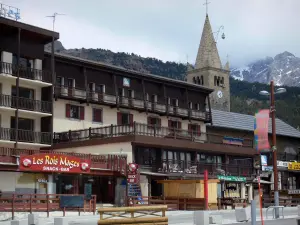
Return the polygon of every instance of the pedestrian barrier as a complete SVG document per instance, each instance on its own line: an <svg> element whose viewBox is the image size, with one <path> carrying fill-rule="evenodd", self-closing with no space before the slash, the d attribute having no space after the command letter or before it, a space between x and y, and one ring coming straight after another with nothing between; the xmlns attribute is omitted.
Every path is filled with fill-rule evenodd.
<svg viewBox="0 0 300 225"><path fill-rule="evenodd" d="M98 221L98 225L111 224L117 225L120 224L143 224L164 225L168 225L168 218L165 213L167 210L167 205L158 205L156 206L144 206L126 207L104 208L99 208L98 213L100 214L100 218Z"/></svg>
<svg viewBox="0 0 300 225"><path fill-rule="evenodd" d="M68 194L64 195L58 194L15 194L3 193L0 197L0 212L12 212L12 219L14 219L16 212L30 212L28 213L37 212L47 212L47 216L48 218L51 211L63 211L64 215L66 210L71 211L77 210L80 215L80 212L91 212L95 213L96 209L96 196L92 195L90 200L84 200L82 207L71 208L67 207L61 207L61 197L66 196L80 196L84 199L85 195L72 195Z"/></svg>
<svg viewBox="0 0 300 225"><path fill-rule="evenodd" d="M169 211L170 210L204 210L205 207L205 203L203 198L185 198L179 197L181 198L169 197L161 197L151 196L145 197L147 196L138 197L134 196L130 196L128 200L128 205L131 206L152 205L167 205Z"/></svg>

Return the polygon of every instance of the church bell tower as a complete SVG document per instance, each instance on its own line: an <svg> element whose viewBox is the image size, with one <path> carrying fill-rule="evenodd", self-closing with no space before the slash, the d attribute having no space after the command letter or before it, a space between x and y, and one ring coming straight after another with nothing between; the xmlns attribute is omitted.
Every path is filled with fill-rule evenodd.
<svg viewBox="0 0 300 225"><path fill-rule="evenodd" d="M214 89L210 96L211 108L224 111L230 111L230 90L229 77L230 75L229 62L222 66L217 47L216 42L214 38L211 26L209 19L208 14L206 14L205 22L199 47L196 60L195 67L187 72L186 78L188 82L204 86L210 88Z"/></svg>

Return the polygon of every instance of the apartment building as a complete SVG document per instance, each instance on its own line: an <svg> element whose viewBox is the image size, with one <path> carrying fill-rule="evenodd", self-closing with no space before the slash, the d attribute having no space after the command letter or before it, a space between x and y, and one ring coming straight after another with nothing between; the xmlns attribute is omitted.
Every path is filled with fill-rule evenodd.
<svg viewBox="0 0 300 225"><path fill-rule="evenodd" d="M39 149L47 147L51 149L53 141L53 95L55 75L53 64L54 54L53 52L45 56L44 49L44 45L56 40L60 37L58 33L46 30L26 24L0 17L0 52L1 56L0 69L0 179L6 181L0 183L0 189L2 193L10 192L17 193L55 193L62 188L56 185L58 179L52 171L45 171L48 169L58 169L64 171L69 171L70 167L60 165L47 167L45 161L42 165L38 166L36 162L37 158L53 157L57 159L63 158L65 161L71 159L85 164L85 169L87 164L89 169L85 171L79 169L76 173L82 173L87 176L83 176L87 181L89 173L113 175L116 170L116 175L123 176L119 171L125 171L122 161L126 167L126 157L122 157L107 155L76 154L47 151ZM114 160L118 158L119 167L114 169ZM50 61L47 60L49 55Z"/></svg>

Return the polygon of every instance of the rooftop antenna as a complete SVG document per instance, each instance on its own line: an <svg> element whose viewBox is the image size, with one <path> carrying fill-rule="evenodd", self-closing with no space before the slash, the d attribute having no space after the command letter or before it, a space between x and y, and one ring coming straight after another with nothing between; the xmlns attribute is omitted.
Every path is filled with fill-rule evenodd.
<svg viewBox="0 0 300 225"><path fill-rule="evenodd" d="M55 12L54 14L50 16L45 16L48 17L53 18L53 32L55 27L56 16L66 15L64 14L60 14Z"/></svg>
<svg viewBox="0 0 300 225"><path fill-rule="evenodd" d="M206 5L206 15L208 15L208 4L209 4L211 3L207 1L209 0L205 0L205 3L202 5Z"/></svg>

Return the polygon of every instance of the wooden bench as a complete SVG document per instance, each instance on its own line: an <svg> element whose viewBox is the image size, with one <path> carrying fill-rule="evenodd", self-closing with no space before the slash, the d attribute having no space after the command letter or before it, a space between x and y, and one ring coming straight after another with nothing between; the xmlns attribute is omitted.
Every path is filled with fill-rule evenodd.
<svg viewBox="0 0 300 225"><path fill-rule="evenodd" d="M99 208L98 213L100 214L100 218L98 221L98 225L108 224L112 224L116 225L121 224L143 224L164 225L168 225L168 217L166 217L165 213L167 210L167 205L161 205L159 206L144 206L126 207L104 208Z"/></svg>

